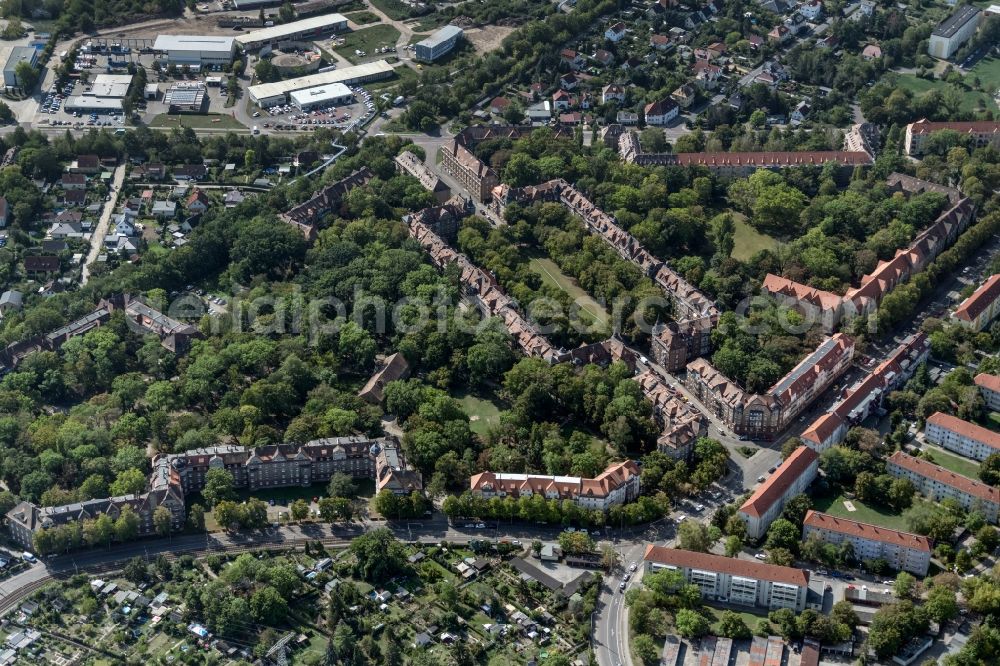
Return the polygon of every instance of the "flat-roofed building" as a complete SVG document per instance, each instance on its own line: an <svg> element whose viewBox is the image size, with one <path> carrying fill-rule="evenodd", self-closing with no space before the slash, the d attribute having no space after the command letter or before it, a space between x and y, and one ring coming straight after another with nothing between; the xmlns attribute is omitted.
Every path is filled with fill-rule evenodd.
<svg viewBox="0 0 1000 666"><path fill-rule="evenodd" d="M13 47L10 51L4 66L3 71L4 85L8 87L20 87L20 83L17 77L16 70L17 66L21 63L26 63L34 68L37 64L38 51L32 47Z"/></svg>
<svg viewBox="0 0 1000 666"><path fill-rule="evenodd" d="M153 49L166 55L168 64L179 66L188 65L220 67L229 64L233 61L235 49L235 41L233 37L200 35L159 35L154 42Z"/></svg>
<svg viewBox="0 0 1000 666"><path fill-rule="evenodd" d="M122 99L116 98L97 97L90 95L82 95L69 97L63 107L68 111L82 111L102 113L118 113L122 112Z"/></svg>
<svg viewBox="0 0 1000 666"><path fill-rule="evenodd" d="M352 90L342 83L332 83L302 90L295 91L290 94L291 104L304 111L318 107L333 106L348 102L354 98Z"/></svg>
<svg viewBox="0 0 1000 666"><path fill-rule="evenodd" d="M737 513L747 526L747 537L754 540L762 538L766 533L771 523L780 516L785 504L793 497L804 492L816 477L819 463L819 453L806 446L799 446L763 484L758 487L751 497L746 500Z"/></svg>
<svg viewBox="0 0 1000 666"><path fill-rule="evenodd" d="M427 38L414 45L414 52L416 59L426 62L431 62L453 50L458 41L464 34L461 28L451 25L446 25Z"/></svg>
<svg viewBox="0 0 1000 666"><path fill-rule="evenodd" d="M368 63L276 82L266 83L249 86L247 90L252 101L264 108L287 102L290 94L296 91L338 83L350 86L391 77L394 72L393 68L385 59Z"/></svg>
<svg viewBox="0 0 1000 666"><path fill-rule="evenodd" d="M271 26L249 32L235 38L236 42L245 49L249 51L254 51L266 46L280 46L285 43L315 40L336 33L348 31L348 18L338 13L321 16L313 17L279 25Z"/></svg>
<svg viewBox="0 0 1000 666"><path fill-rule="evenodd" d="M931 35L928 46L928 53L933 57L944 59L951 57L966 41L974 35L978 27L982 14L978 7L971 5L964 5L957 8L954 13L936 27Z"/></svg>
<svg viewBox="0 0 1000 666"><path fill-rule="evenodd" d="M940 501L946 498L954 498L965 511L980 510L988 522L996 524L1000 510L1000 489L955 473L922 459L911 456L901 451L896 451L888 460L886 465L887 473L896 478L905 478L910 480L924 496L934 501Z"/></svg>
<svg viewBox="0 0 1000 666"><path fill-rule="evenodd" d="M847 542L852 544L855 559L862 561L881 559L895 569L921 576L927 575L931 553L931 541L925 536L894 530L852 520L835 517L827 514L811 510L807 512L803 525L803 541L815 535L825 542L837 545Z"/></svg>
<svg viewBox="0 0 1000 666"><path fill-rule="evenodd" d="M98 74L94 79L92 83L91 90L87 94L101 98L116 98L120 99L126 97L134 77L130 74L117 75L115 74Z"/></svg>
<svg viewBox="0 0 1000 666"><path fill-rule="evenodd" d="M991 374L981 373L975 377L975 383L979 389L983 397L987 407L992 411L1000 411L1000 376Z"/></svg>
<svg viewBox="0 0 1000 666"><path fill-rule="evenodd" d="M984 460L993 453L1000 451L1000 434L988 429L942 412L936 412L927 419L924 430L927 439L931 442L969 458L980 461Z"/></svg>
<svg viewBox="0 0 1000 666"><path fill-rule="evenodd" d="M703 599L745 606L768 609L789 608L797 612L805 610L810 573L800 569L769 564L756 561L663 547L649 544L643 557L646 574L668 569L682 572L686 583L697 585Z"/></svg>
<svg viewBox="0 0 1000 666"><path fill-rule="evenodd" d="M995 274L990 277L954 310L951 317L953 321L964 327L977 332L982 330L995 319L1000 312L1000 274Z"/></svg>
<svg viewBox="0 0 1000 666"><path fill-rule="evenodd" d="M169 108L171 112L178 112L201 113L205 107L207 88L204 83L196 82L176 82L169 87L164 96L164 102Z"/></svg>

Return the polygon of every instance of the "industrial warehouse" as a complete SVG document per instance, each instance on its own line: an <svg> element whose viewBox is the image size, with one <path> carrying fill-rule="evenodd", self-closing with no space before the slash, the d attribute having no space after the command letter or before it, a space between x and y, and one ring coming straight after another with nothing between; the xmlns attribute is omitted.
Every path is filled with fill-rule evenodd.
<svg viewBox="0 0 1000 666"><path fill-rule="evenodd" d="M374 62L287 80L250 86L247 89L251 100L262 108L266 108L287 102L291 93L338 83L348 86L388 78L393 75L393 68L385 59Z"/></svg>
<svg viewBox="0 0 1000 666"><path fill-rule="evenodd" d="M153 50L166 54L168 64L179 66L199 67L213 67L220 68L230 64L233 60L235 49L235 41L233 37L181 35L159 35L154 42Z"/></svg>
<svg viewBox="0 0 1000 666"><path fill-rule="evenodd" d="M302 41L310 41L324 37L334 33L348 31L348 19L339 13L300 20L290 23L263 28L237 37L235 41L247 51L255 51L266 46L279 47L287 43Z"/></svg>
<svg viewBox="0 0 1000 666"><path fill-rule="evenodd" d="M127 95L133 79L133 75L127 74L118 75L108 74L100 74L95 77L90 91L82 95L70 97L66 100L65 107L66 111L78 112L119 113L123 110L122 101Z"/></svg>

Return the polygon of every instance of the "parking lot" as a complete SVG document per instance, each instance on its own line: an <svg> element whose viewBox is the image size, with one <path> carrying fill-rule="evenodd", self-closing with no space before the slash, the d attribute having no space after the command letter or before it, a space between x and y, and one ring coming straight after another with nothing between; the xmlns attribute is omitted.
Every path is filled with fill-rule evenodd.
<svg viewBox="0 0 1000 666"><path fill-rule="evenodd" d="M262 120L261 127L279 129L311 129L321 126L330 127L344 131L349 131L366 122L377 112L369 92L361 87L351 87L357 101L351 104L324 107L303 111L290 104L284 104L253 112L253 118Z"/></svg>
<svg viewBox="0 0 1000 666"><path fill-rule="evenodd" d="M66 111L63 106L67 98L89 90L88 86L74 80L71 80L60 89L55 83L49 89L44 92L38 112L41 117L40 124L45 125L70 126L79 128L89 126L119 127L124 125L124 120L121 112L112 113L74 112Z"/></svg>

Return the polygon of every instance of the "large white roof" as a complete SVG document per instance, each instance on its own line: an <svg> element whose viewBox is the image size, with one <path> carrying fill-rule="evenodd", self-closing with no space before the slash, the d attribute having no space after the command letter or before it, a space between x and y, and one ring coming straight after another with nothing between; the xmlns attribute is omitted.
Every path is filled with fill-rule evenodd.
<svg viewBox="0 0 1000 666"><path fill-rule="evenodd" d="M223 53L232 53L234 42L234 37L198 35L158 35L154 43L153 48L158 51L193 51Z"/></svg>
<svg viewBox="0 0 1000 666"><path fill-rule="evenodd" d="M347 18L341 14L336 13L327 15L309 18L285 24L277 25L252 31L236 37L236 42L243 46L279 40L284 37L340 23L346 24Z"/></svg>
<svg viewBox="0 0 1000 666"><path fill-rule="evenodd" d="M299 90L337 83L349 84L354 81L383 73L388 74L394 71L392 67L385 59L373 62L281 81L249 86L248 91L252 99L256 100L269 99L280 95L284 95Z"/></svg>
<svg viewBox="0 0 1000 666"><path fill-rule="evenodd" d="M320 103L332 100L341 99L352 95L352 91L345 85L341 83L334 83L291 92L291 100L298 105L307 105Z"/></svg>
<svg viewBox="0 0 1000 666"><path fill-rule="evenodd" d="M96 97L111 98L124 98L126 95L133 79L133 75L128 74L124 75L99 74L95 77L90 94Z"/></svg>

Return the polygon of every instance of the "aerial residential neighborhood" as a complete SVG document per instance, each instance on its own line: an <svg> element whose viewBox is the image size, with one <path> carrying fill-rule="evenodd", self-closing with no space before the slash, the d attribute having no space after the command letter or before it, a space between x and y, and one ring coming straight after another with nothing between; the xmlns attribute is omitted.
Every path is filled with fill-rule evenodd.
<svg viewBox="0 0 1000 666"><path fill-rule="evenodd" d="M565 0L546 3L390 0L194 0L0 4L0 666L47 664L693 666L976 665L1000 660L1000 234L1000 5L982 3L800 0Z"/></svg>

